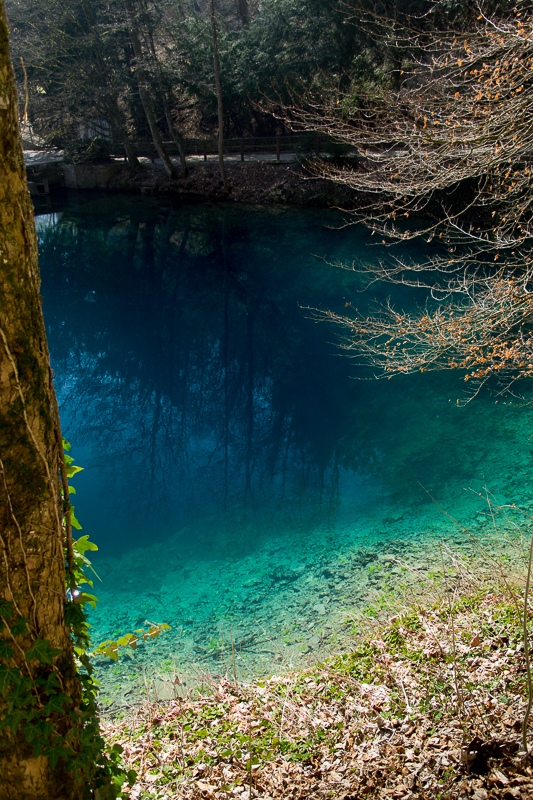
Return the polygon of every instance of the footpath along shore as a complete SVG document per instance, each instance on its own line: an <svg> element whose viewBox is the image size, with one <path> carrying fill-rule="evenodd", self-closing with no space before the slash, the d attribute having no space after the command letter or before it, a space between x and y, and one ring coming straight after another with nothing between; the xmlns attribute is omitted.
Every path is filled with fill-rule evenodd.
<svg viewBox="0 0 533 800"><path fill-rule="evenodd" d="M357 208L365 203L365 198L343 186L321 178L313 177L311 170L304 167L295 153L280 153L279 162L275 153L248 154L244 162L237 153L225 156L225 167L231 191L225 192L220 176L217 156L188 156L189 174L182 177L178 161L173 160L178 172L177 180L169 180L159 159L140 158L141 170L135 174L128 171L123 160L115 160L105 164L64 165L62 151L46 153L39 151L24 151L30 189L36 196L63 187L70 189L104 189L111 192L128 192L178 197L186 201L232 202L256 204L282 204L302 206Z"/></svg>

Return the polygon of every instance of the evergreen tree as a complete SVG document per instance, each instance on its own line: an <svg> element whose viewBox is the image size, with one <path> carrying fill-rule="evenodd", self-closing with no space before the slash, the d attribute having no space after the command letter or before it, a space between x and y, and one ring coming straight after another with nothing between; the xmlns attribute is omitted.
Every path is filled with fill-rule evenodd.
<svg viewBox="0 0 533 800"><path fill-rule="evenodd" d="M137 168L138 164L129 135L130 122L129 93L135 79L133 55L125 18L118 15L116 7L80 0L58 0L54 3L43 4L38 1L29 5L21 1L9 9L17 58L23 58L27 71L29 95L29 117L37 132L48 137L50 143L62 145L79 137L80 126L92 130L98 130L98 121L103 121L110 126L114 139L124 145L130 167Z"/></svg>

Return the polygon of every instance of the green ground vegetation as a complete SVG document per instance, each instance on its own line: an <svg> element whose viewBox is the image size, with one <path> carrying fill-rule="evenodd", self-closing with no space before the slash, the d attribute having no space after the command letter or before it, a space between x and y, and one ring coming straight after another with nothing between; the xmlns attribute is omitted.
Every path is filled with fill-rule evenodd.
<svg viewBox="0 0 533 800"><path fill-rule="evenodd" d="M110 744L120 744L127 767L138 772L131 798L256 797L471 797L504 797L504 791L517 790L513 797L525 797L533 788L533 776L528 757L520 752L521 728L527 701L527 687L522 630L523 574L505 571L497 582L486 578L493 566L468 565L458 557L453 567L439 574L416 594L389 595L347 623L352 643L337 656L304 671L287 673L251 683L237 683L229 676L212 681L210 690L162 703L146 704L104 723L104 735ZM533 732L528 722L529 743ZM528 620L533 610L528 604Z"/></svg>

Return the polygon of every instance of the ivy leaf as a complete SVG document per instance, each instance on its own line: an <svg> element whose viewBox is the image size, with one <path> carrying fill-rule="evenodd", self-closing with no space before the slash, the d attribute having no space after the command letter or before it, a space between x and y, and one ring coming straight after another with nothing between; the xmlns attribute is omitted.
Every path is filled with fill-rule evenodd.
<svg viewBox="0 0 533 800"><path fill-rule="evenodd" d="M64 752L62 747L47 747L43 752L44 755L48 757L51 769L54 770L60 758Z"/></svg>
<svg viewBox="0 0 533 800"><path fill-rule="evenodd" d="M54 648L52 648L49 641L37 638L31 647L26 651L25 656L26 660L29 661L35 659L44 664L52 664L55 656L60 655L61 650Z"/></svg>
<svg viewBox="0 0 533 800"><path fill-rule="evenodd" d="M7 727L14 733L16 733L22 721L26 720L27 714L27 710L18 708L14 708L10 709L9 714L4 717L0 723L0 729Z"/></svg>
<svg viewBox="0 0 533 800"><path fill-rule="evenodd" d="M77 466L70 463L67 467L67 477L70 478L80 471L81 471L85 468Z"/></svg>
<svg viewBox="0 0 533 800"><path fill-rule="evenodd" d="M69 702L70 698L65 694L61 694L52 696L43 708L43 712L45 715L49 715L54 712L58 712L60 713L64 712L64 708L65 704Z"/></svg>
<svg viewBox="0 0 533 800"><path fill-rule="evenodd" d="M71 626L81 624L85 619L85 613L82 606L80 604L69 601L66 604L64 621L66 626Z"/></svg>
<svg viewBox="0 0 533 800"><path fill-rule="evenodd" d="M13 610L12 603L4 600L0 600L0 617L7 621L11 619L13 615Z"/></svg>
<svg viewBox="0 0 533 800"><path fill-rule="evenodd" d="M33 741L41 736L41 732L38 725L28 724L23 727L22 732L24 733L26 741L31 744ZM33 754L37 757L40 754Z"/></svg>
<svg viewBox="0 0 533 800"><path fill-rule="evenodd" d="M40 738L41 737L33 737L37 739L36 740L36 741L33 748L33 752L34 758L38 758L41 754L45 744L45 740Z"/></svg>
<svg viewBox="0 0 533 800"><path fill-rule="evenodd" d="M63 437L62 438L62 444L65 451L69 452L71 448L71 446L69 442Z"/></svg>
<svg viewBox="0 0 533 800"><path fill-rule="evenodd" d="M98 598L96 596L83 592L78 595L78 602L81 604L85 603L89 603L95 610L96 604L98 602Z"/></svg>
<svg viewBox="0 0 533 800"><path fill-rule="evenodd" d="M85 574L80 572L76 577L76 583L79 587L83 584L87 584L91 587L95 586L93 580L89 579Z"/></svg>
<svg viewBox="0 0 533 800"><path fill-rule="evenodd" d="M71 505L70 511L71 517L71 524L75 529L80 530L83 528L77 519L74 514L74 506Z"/></svg>
<svg viewBox="0 0 533 800"><path fill-rule="evenodd" d="M0 639L0 659L5 660L9 660L13 654L13 648L3 640Z"/></svg>
<svg viewBox="0 0 533 800"><path fill-rule="evenodd" d="M11 685L17 686L21 675L20 670L11 667L11 669L4 665L0 665L0 695L6 695Z"/></svg>
<svg viewBox="0 0 533 800"><path fill-rule="evenodd" d="M132 787L135 783L137 777L137 773L134 769L129 769L126 775L127 781L130 787Z"/></svg>
<svg viewBox="0 0 533 800"><path fill-rule="evenodd" d="M88 535L84 535L78 539L73 542L73 547L76 553L83 555L87 550L98 551L98 546L92 542L89 541Z"/></svg>
<svg viewBox="0 0 533 800"><path fill-rule="evenodd" d="M43 750L54 731L54 723L50 722L40 722L32 726L34 734L30 734L28 730L27 730L29 726L24 726L23 731L24 731L28 742L35 740L33 748L34 757L36 758L40 756Z"/></svg>
<svg viewBox="0 0 533 800"><path fill-rule="evenodd" d="M19 617L14 624L10 629L12 635L16 637L16 636L24 634L28 632L27 624L27 620L21 617Z"/></svg>
<svg viewBox="0 0 533 800"><path fill-rule="evenodd" d="M39 716L35 713L26 721L26 723L22 728L22 733L24 733L25 738L28 743L31 743L37 739L42 741L41 750L44 745L47 737L54 728L53 723L49 722L38 721L35 717Z"/></svg>
<svg viewBox="0 0 533 800"><path fill-rule="evenodd" d="M46 681L46 693L50 694L56 689L62 688L58 677L55 672L51 672Z"/></svg>

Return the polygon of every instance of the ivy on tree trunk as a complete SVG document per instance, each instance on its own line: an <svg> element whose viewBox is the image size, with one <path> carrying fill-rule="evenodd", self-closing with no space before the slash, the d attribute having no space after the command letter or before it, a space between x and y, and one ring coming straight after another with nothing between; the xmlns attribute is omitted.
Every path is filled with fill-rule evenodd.
<svg viewBox="0 0 533 800"><path fill-rule="evenodd" d="M0 725L0 800L77 800L83 792L62 759L54 766L44 751L38 756L17 723L5 697L21 675L25 680L36 709L42 701L38 681L58 680L64 700L63 708L51 709L45 716L63 742L71 739L80 726L76 711L81 701L81 686L74 659L70 632L64 621L66 607L63 508L60 481L62 443L40 300L36 236L19 134L18 103L9 51L7 20L3 0L0 2L0 720L11 719L11 727Z"/></svg>

